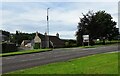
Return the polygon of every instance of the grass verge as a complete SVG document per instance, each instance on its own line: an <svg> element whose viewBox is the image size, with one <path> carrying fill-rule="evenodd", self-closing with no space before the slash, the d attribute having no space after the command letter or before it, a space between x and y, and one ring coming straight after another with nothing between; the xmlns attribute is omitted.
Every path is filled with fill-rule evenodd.
<svg viewBox="0 0 120 76"><path fill-rule="evenodd" d="M117 45L119 44L117 43L113 44L109 44L103 45L97 45L89 46L91 45L87 46L80 46L80 48L93 48L106 46Z"/></svg>
<svg viewBox="0 0 120 76"><path fill-rule="evenodd" d="M29 50L19 51L15 52L5 53L0 54L0 57L10 56L17 55L27 54L34 53L43 52L47 51L51 51L51 49L32 49L34 50Z"/></svg>
<svg viewBox="0 0 120 76"><path fill-rule="evenodd" d="M116 53L110 53L98 54L84 57L70 60L65 62L61 62L53 63L41 66L39 66L35 67L22 70L11 72L6 74L13 74L13 75L15 74L16 76L20 74L118 74L118 52Z"/></svg>

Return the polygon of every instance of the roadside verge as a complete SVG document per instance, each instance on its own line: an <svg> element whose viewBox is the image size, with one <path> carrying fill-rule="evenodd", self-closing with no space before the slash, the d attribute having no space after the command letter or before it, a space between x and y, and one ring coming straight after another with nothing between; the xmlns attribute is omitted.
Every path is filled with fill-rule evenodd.
<svg viewBox="0 0 120 76"><path fill-rule="evenodd" d="M34 49L32 50L27 50L14 52L6 53L0 54L0 57L4 57L9 56L19 55L28 54L41 52L52 51L52 49Z"/></svg>

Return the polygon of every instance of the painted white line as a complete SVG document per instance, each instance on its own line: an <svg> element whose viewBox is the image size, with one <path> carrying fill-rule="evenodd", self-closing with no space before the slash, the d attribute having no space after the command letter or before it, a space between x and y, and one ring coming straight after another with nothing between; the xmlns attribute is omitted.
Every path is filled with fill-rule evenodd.
<svg viewBox="0 0 120 76"><path fill-rule="evenodd" d="M4 59L15 59L15 57L10 58L12 57L9 58L8 56L7 58Z"/></svg>
<svg viewBox="0 0 120 76"><path fill-rule="evenodd" d="M33 60L44 59L46 57L42 57L40 58L31 59L23 60L19 60L22 61L29 61Z"/></svg>
<svg viewBox="0 0 120 76"><path fill-rule="evenodd" d="M81 50L86 50L95 49L97 48L88 48L84 49Z"/></svg>
<svg viewBox="0 0 120 76"><path fill-rule="evenodd" d="M34 54L31 56L36 56Z"/></svg>

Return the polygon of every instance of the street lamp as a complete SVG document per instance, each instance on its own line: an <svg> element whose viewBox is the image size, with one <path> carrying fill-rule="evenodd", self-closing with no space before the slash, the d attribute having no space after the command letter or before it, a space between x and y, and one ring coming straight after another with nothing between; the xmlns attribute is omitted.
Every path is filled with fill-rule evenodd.
<svg viewBox="0 0 120 76"><path fill-rule="evenodd" d="M49 48L49 9L51 8L47 8L47 34L48 32L47 37L47 48Z"/></svg>

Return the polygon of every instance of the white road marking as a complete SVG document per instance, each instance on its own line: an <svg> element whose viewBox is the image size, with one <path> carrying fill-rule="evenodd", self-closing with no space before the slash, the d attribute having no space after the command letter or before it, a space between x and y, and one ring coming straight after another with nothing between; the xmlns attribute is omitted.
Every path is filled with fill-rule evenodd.
<svg viewBox="0 0 120 76"><path fill-rule="evenodd" d="M44 59L46 57L41 57L39 58L32 59L22 60L19 61L29 61L33 60Z"/></svg>
<svg viewBox="0 0 120 76"><path fill-rule="evenodd" d="M95 49L97 48L88 48L84 49L81 50L86 50Z"/></svg>
<svg viewBox="0 0 120 76"><path fill-rule="evenodd" d="M8 58L4 58L7 59L15 59L15 57L6 57Z"/></svg>
<svg viewBox="0 0 120 76"><path fill-rule="evenodd" d="M36 56L34 54L31 56Z"/></svg>

